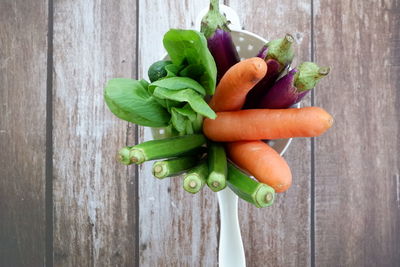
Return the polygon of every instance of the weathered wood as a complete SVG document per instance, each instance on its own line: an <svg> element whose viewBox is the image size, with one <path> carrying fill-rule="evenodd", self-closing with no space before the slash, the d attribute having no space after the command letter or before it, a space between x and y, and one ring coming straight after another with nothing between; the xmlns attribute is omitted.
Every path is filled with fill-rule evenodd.
<svg viewBox="0 0 400 267"><path fill-rule="evenodd" d="M133 266L135 262L135 237L136 233L135 218L137 211L134 178L128 174L128 169L116 161L116 151L127 143L127 124L114 116L108 109L103 100L103 89L107 80L114 77L135 77L136 55L136 1L131 0L119 1L94 1L55 1L54 6L54 123L54 266Z"/></svg>
<svg viewBox="0 0 400 267"><path fill-rule="evenodd" d="M140 241L140 266L216 266L217 262L218 231L219 227L217 215L218 208L216 194L205 188L202 192L195 195L191 195L183 190L181 178L166 179L161 181L151 176L151 163L140 168L139 183L140 221L139 225ZM155 61L161 58L165 52L162 43L163 34L170 28L193 28L196 17L200 10L208 6L208 1L153 1L139 0L139 53L138 53L140 77L147 77L147 68ZM140 141L151 138L148 129L141 128Z"/></svg>
<svg viewBox="0 0 400 267"><path fill-rule="evenodd" d="M0 2L0 169L0 266L43 266L45 262L45 164L46 142L46 106L47 18L47 1L42 1L38 3L30 2L5 0Z"/></svg>
<svg viewBox="0 0 400 267"><path fill-rule="evenodd" d="M310 196L311 156L310 139L303 138L294 140L284 156L291 168L293 176L293 186L286 193L278 194L274 206L262 209L258 209L241 200L239 206L239 218L246 255L247 266L305 266L310 265ZM287 33L291 33L298 43L294 45L296 53L295 62L291 65L295 66L302 61L309 61L311 56L311 30L310 26L311 16L311 8L310 1L247 1L229 0L228 5L238 11L243 27L247 30L255 33L269 40L281 38ZM310 105L309 95L302 103L302 105Z"/></svg>
<svg viewBox="0 0 400 267"><path fill-rule="evenodd" d="M316 250L316 266L400 266L400 183L399 179L400 163L400 132L398 115L400 111L399 79L400 63L400 33L398 27L400 23L400 2L395 0L377 1L345 1L321 0L314 3L315 50L316 60L322 64L332 65L332 72L329 77L315 92L315 103L333 114L336 120L334 127L325 135L316 139L315 151L316 213L316 230L315 234Z"/></svg>

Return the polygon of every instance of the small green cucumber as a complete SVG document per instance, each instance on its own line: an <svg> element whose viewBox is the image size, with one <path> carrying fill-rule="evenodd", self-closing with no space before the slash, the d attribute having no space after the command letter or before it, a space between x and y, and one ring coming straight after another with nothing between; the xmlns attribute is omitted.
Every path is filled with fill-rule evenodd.
<svg viewBox="0 0 400 267"><path fill-rule="evenodd" d="M221 143L217 143L209 141L208 144L208 154L209 174L207 180L207 184L212 191L216 192L221 190L226 187L227 167L227 160L225 151L224 147Z"/></svg>
<svg viewBox="0 0 400 267"><path fill-rule="evenodd" d="M165 67L173 63L169 60L162 60L160 61L155 62L149 67L148 74L149 80L152 82L154 82L166 76L167 76L167 72L165 69Z"/></svg>
<svg viewBox="0 0 400 267"><path fill-rule="evenodd" d="M183 154L201 146L206 143L206 138L201 134L194 134L192 135L187 135L168 138L156 140L151 140L137 145L130 148L124 148L120 150L121 158L125 160L123 161L120 162L131 164L133 163L140 164L146 161L157 159L168 158L179 156ZM126 150L129 149L129 161L126 160Z"/></svg>
<svg viewBox="0 0 400 267"><path fill-rule="evenodd" d="M183 184L183 188L188 192L194 194L200 191L204 186L205 185L208 174L208 164L206 160L202 160L204 161L195 167L187 172L184 177Z"/></svg>
<svg viewBox="0 0 400 267"><path fill-rule="evenodd" d="M161 179L172 176L177 175L188 169L192 168L198 164L199 157L196 155L192 156L185 156L166 160L162 161L158 161L153 164L152 172L155 177Z"/></svg>
<svg viewBox="0 0 400 267"><path fill-rule="evenodd" d="M256 181L248 176L244 173L238 168L232 164L228 162L228 185L232 191L234 191L238 196L244 200L253 204L259 208L270 206L273 204L275 196L275 190L271 187L265 184Z"/></svg>

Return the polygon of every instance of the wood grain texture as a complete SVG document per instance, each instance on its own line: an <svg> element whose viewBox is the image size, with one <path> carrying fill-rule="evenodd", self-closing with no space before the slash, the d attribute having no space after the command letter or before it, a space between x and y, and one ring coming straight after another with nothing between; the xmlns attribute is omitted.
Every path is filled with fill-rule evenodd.
<svg viewBox="0 0 400 267"><path fill-rule="evenodd" d="M315 234L316 250L316 266L400 266L400 183L399 179L400 159L399 153L400 145L399 113L400 109L400 84L399 80L400 60L399 54L400 42L399 26L400 22L400 2L395 0L371 1L320 0L315 2L315 57L318 62L331 65L333 70L327 79L315 93L315 103L333 114L336 121L335 125L326 135L316 139L315 151L316 213L316 230Z"/></svg>
<svg viewBox="0 0 400 267"><path fill-rule="evenodd" d="M116 118L108 109L103 100L103 88L108 79L116 77L133 77L136 64L136 0L115 1L54 1L54 107L54 131L54 266L133 266L135 262L135 237L136 233L135 218L137 212L134 177L130 176L127 168L116 161L116 151L125 145L128 139L135 139L127 134L127 123Z"/></svg>
<svg viewBox="0 0 400 267"><path fill-rule="evenodd" d="M47 1L34 2L0 0L0 165L0 266L43 266L45 262L45 164L46 142L46 108L47 46Z"/></svg>
<svg viewBox="0 0 400 267"><path fill-rule="evenodd" d="M311 156L310 139L303 138L294 140L284 156L293 172L293 185L286 193L278 194L274 205L260 210L243 201L239 201L239 218L246 256L247 266L305 266L310 265L310 203L311 193L310 188L311 166ZM292 66L295 66L304 61L309 61L311 56L311 6L310 1L247 1L229 0L227 4L239 12L243 27L247 30L255 33L269 40L281 38L287 33L291 33L296 38L295 50L296 56ZM301 102L305 106L310 106L310 95Z"/></svg>
<svg viewBox="0 0 400 267"><path fill-rule="evenodd" d="M217 266L218 231L219 227L217 214L218 206L216 194L206 188L200 193L192 195L183 190L181 178L166 179L161 181L151 176L151 163L147 163L140 168L139 179L139 187L140 219L139 225L140 241L140 266ZM195 19L200 10L208 6L208 1L171 1L139 0L139 52L138 56L140 76L147 78L148 67L155 61L160 59L165 53L162 43L163 34L170 28L193 28ZM141 127L140 142L151 138L149 130Z"/></svg>

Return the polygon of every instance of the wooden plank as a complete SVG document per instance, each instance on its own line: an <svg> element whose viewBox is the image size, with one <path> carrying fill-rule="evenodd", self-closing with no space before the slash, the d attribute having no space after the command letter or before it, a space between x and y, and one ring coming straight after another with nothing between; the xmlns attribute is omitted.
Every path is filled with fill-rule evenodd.
<svg viewBox="0 0 400 267"><path fill-rule="evenodd" d="M398 115L400 111L399 79L400 63L400 33L398 27L400 23L400 2L395 0L373 1L318 0L314 4L315 54L318 62L331 65L333 70L329 77L316 92L315 102L333 114L336 120L334 127L326 135L316 139L315 149L316 213L316 230L315 234L316 250L316 266L398 266L400 261L400 183L399 179L400 159L399 155L400 143L400 132Z"/></svg>
<svg viewBox="0 0 400 267"><path fill-rule="evenodd" d="M218 205L216 195L206 188L202 192L195 195L191 195L183 190L180 178L160 181L151 176L151 163L140 168L139 191L140 220L139 225L140 241L140 266L216 266L217 262L218 228L219 228L217 216ZM165 52L162 43L163 34L170 28L193 28L195 19L200 10L208 6L208 0L196 1L155 1L139 0L139 54L138 54L140 77L147 77L147 68L155 61L160 59ZM149 130L141 128L140 141L151 139Z"/></svg>
<svg viewBox="0 0 400 267"><path fill-rule="evenodd" d="M137 213L134 177L128 173L128 169L116 161L116 151L125 145L128 139L134 139L126 123L116 118L108 109L103 100L103 89L107 80L114 77L135 77L136 55L136 0L108 1L93 0L91 1L55 1L54 6L54 123L54 265L59 266L133 266L135 262L135 238L136 232L135 217Z"/></svg>
<svg viewBox="0 0 400 267"><path fill-rule="evenodd" d="M294 140L284 156L291 168L293 176L293 186L285 193L279 194L274 205L263 209L258 209L243 201L239 201L239 218L246 256L247 266L305 266L310 265L310 198L311 156L310 139L301 138ZM246 1L230 0L226 3L238 12L243 28L255 33L269 40L281 38L287 33L291 33L295 38L297 42L295 46L296 56L293 65L310 60L311 42L311 6L309 0L293 1L288 0L280 1ZM310 105L310 95L301 104L306 106Z"/></svg>
<svg viewBox="0 0 400 267"><path fill-rule="evenodd" d="M0 150L0 266L43 266L45 262L45 175L46 141L46 106L47 20L47 1L29 2L5 0L0 2Z"/></svg>

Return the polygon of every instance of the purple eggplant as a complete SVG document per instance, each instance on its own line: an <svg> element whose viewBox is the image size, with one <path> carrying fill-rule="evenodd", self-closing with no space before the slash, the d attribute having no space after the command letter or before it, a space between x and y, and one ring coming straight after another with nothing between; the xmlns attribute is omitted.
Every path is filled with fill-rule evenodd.
<svg viewBox="0 0 400 267"><path fill-rule="evenodd" d="M264 45L259 51L257 55L257 57L264 59L265 59L267 55L268 49L267 45Z"/></svg>
<svg viewBox="0 0 400 267"><path fill-rule="evenodd" d="M219 81L228 69L232 66L240 61L239 56L232 39L231 32L228 26L228 22L225 16L219 12L219 0L210 0L210 7L208 12L203 18L201 24L201 31L207 39L208 47L216 63L217 69L217 81Z"/></svg>
<svg viewBox="0 0 400 267"><path fill-rule="evenodd" d="M329 73L330 69L329 67L320 67L314 63L310 62L304 62L299 66L291 70L287 74L277 81L274 85L258 103L257 108L263 108L276 109L287 108L297 103L313 88L314 88L318 81Z"/></svg>
<svg viewBox="0 0 400 267"><path fill-rule="evenodd" d="M286 34L285 38L273 40L269 42L261 48L257 55L257 57L263 58L266 62L268 67L267 73L261 81L251 90L247 96L245 105L244 106L245 109L254 108L259 100L273 85L284 69L288 67L292 61L294 57L294 52L292 46L294 39L290 34Z"/></svg>

